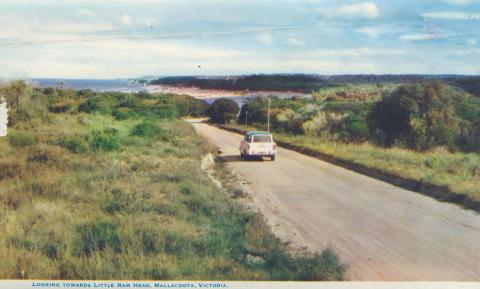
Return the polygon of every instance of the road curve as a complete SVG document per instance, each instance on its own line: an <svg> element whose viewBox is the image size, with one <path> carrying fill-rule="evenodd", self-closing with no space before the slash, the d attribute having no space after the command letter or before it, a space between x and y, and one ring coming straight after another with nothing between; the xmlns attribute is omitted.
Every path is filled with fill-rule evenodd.
<svg viewBox="0 0 480 289"><path fill-rule="evenodd" d="M480 214L409 191L296 152L280 148L277 161L243 161L238 156L238 147L242 136L200 122L190 121L197 133L219 148L230 169L246 182L251 189L252 198L259 204L263 211L272 211L278 224L289 226L308 249L314 251L320 251L328 246L334 249L344 262L348 263L349 271L347 276L350 280L387 281L480 281Z"/></svg>

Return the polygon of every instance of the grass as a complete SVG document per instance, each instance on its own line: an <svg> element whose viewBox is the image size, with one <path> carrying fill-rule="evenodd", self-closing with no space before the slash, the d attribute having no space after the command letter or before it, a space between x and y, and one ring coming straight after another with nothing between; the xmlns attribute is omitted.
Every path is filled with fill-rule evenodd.
<svg viewBox="0 0 480 289"><path fill-rule="evenodd" d="M425 152L417 152L412 150L395 147L391 148L382 148L374 145L367 142L359 144L337 142L316 137L275 133L275 139L317 151L354 163L363 165L399 176L415 180L434 184L447 186L454 192L465 195L475 200L480 201L480 154L474 153L450 152L446 149L440 148L433 149ZM239 125L231 125L240 129L259 129L254 127L245 128L245 126Z"/></svg>
<svg viewBox="0 0 480 289"><path fill-rule="evenodd" d="M143 120L139 118L117 118L109 114L64 112L49 113L48 121L33 119L31 125L18 124L12 137L0 139L0 250L0 278L71 279L152 279L289 280L342 280L346 268L331 251L312 256L294 256L270 232L260 216L237 206L228 195L219 190L200 168L201 156L210 150L202 144L189 125L179 120Z"/></svg>

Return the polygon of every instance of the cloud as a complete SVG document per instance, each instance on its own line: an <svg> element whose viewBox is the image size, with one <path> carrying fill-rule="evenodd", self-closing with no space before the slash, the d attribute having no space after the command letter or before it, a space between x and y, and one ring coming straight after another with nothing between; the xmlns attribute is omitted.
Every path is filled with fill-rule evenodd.
<svg viewBox="0 0 480 289"><path fill-rule="evenodd" d="M287 43L291 46L303 46L305 44L304 41L300 40L297 38L289 38L287 41Z"/></svg>
<svg viewBox="0 0 480 289"><path fill-rule="evenodd" d="M356 48L334 49L318 49L305 54L307 56L313 58L324 58L347 57L354 57L358 58L369 57L373 57L404 54L405 52L404 50L394 49L383 49L377 48L360 47Z"/></svg>
<svg viewBox="0 0 480 289"><path fill-rule="evenodd" d="M82 40L93 36L97 33L112 31L116 29L114 26L108 23L92 23L88 24L74 23L45 23L42 25L33 25L30 23L20 23L15 25L9 25L10 29L4 29L0 30L0 44L3 45L7 44L12 45L16 43L20 46L25 46L21 43L33 44L38 43L54 43L64 41L69 41L72 39Z"/></svg>
<svg viewBox="0 0 480 289"><path fill-rule="evenodd" d="M379 10L376 4L372 2L365 2L357 4L349 4L343 5L339 7L332 7L320 10L320 14L324 17L333 18L341 17L339 18L356 18L371 19L378 18L380 14Z"/></svg>
<svg viewBox="0 0 480 289"><path fill-rule="evenodd" d="M478 0L446 0L447 3L455 5L467 5L473 3L478 2Z"/></svg>
<svg viewBox="0 0 480 289"><path fill-rule="evenodd" d="M132 23L132 21L129 15L125 14L124 14L120 17L120 21L123 25L128 26L130 26Z"/></svg>
<svg viewBox="0 0 480 289"><path fill-rule="evenodd" d="M439 38L441 38L437 35L432 33L421 33L417 34L407 34L400 36L401 41L402 40L411 41L422 41L433 40Z"/></svg>
<svg viewBox="0 0 480 289"><path fill-rule="evenodd" d="M105 23L99 23L95 24L73 24L51 25L43 27L39 27L38 29L32 29L34 30L46 32L57 33L75 34L78 33L89 33L100 32L111 31L116 28L111 24Z"/></svg>
<svg viewBox="0 0 480 289"><path fill-rule="evenodd" d="M440 12L432 12L424 13L423 12L422 17L426 18L437 19L458 20L480 19L480 13L472 13L460 12L446 11L442 11Z"/></svg>
<svg viewBox="0 0 480 289"><path fill-rule="evenodd" d="M368 37L372 38L376 38L383 32L382 29L381 29L377 27L364 27L353 30L355 31L355 32L366 35Z"/></svg>
<svg viewBox="0 0 480 289"><path fill-rule="evenodd" d="M271 45L273 42L273 37L268 33L263 33L258 35L257 35L256 39L260 44L267 45Z"/></svg>
<svg viewBox="0 0 480 289"><path fill-rule="evenodd" d="M96 16L96 12L93 11L89 9L83 8L81 9L80 9L76 12L82 16L90 18Z"/></svg>

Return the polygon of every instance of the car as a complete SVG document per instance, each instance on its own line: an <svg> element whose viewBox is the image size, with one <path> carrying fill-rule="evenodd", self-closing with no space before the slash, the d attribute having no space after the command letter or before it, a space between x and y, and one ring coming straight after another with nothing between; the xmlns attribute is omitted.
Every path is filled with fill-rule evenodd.
<svg viewBox="0 0 480 289"><path fill-rule="evenodd" d="M239 147L241 157L246 159L250 157L256 156L263 157L270 157L273 162L276 158L277 150L277 146L273 139L273 135L269 132L259 131L248 131L245 135L243 139L240 144L240 149Z"/></svg>

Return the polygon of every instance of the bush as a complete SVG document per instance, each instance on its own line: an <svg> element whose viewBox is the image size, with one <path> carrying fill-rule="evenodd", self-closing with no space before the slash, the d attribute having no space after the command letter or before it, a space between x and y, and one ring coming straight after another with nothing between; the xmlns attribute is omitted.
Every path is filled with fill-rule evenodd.
<svg viewBox="0 0 480 289"><path fill-rule="evenodd" d="M146 138L163 137L165 136L165 132L162 128L152 121L148 120L147 120L137 125L131 130L130 134L134 136L144 137Z"/></svg>
<svg viewBox="0 0 480 289"><path fill-rule="evenodd" d="M325 249L320 255L316 254L316 255L308 257L302 257L298 258L297 265L298 269L296 270L299 272L295 280L304 281L338 281L343 280L347 267L341 263L337 255L330 249Z"/></svg>
<svg viewBox="0 0 480 289"><path fill-rule="evenodd" d="M96 151L100 150L107 151L112 151L120 149L120 145L117 138L115 133L112 133L107 130L103 132L101 132L97 131L93 132L93 136L90 142L90 147L91 145L92 150Z"/></svg>
<svg viewBox="0 0 480 289"><path fill-rule="evenodd" d="M460 131L460 125L458 116L456 114L458 107L465 95L453 90L449 89L441 83L433 82L424 82L416 84L410 84L401 86L383 99L374 105L367 117L368 126L372 135L377 143L386 146L390 146L398 142L402 143L411 148L419 150L424 150L434 146L452 146L455 138L455 133Z"/></svg>
<svg viewBox="0 0 480 289"><path fill-rule="evenodd" d="M153 106L151 109L149 114L162 119L173 119L179 116L179 111L178 111L176 106L172 104L164 104L158 105Z"/></svg>
<svg viewBox="0 0 480 289"><path fill-rule="evenodd" d="M23 147L32 145L36 143L36 141L33 135L27 132L14 131L9 133L7 137L10 144L11 145L15 147Z"/></svg>
<svg viewBox="0 0 480 289"><path fill-rule="evenodd" d="M19 164L5 163L1 163L0 161L0 181L7 178L11 178L17 176L21 173L21 168Z"/></svg>
<svg viewBox="0 0 480 289"><path fill-rule="evenodd" d="M88 151L88 146L85 137L76 135L72 136L66 136L61 138L58 142L59 145L67 149L71 152L77 154L79 154L84 153Z"/></svg>
<svg viewBox="0 0 480 289"><path fill-rule="evenodd" d="M267 119L267 104L265 100L261 98L257 98L242 105L238 119L239 123L243 124L247 121L249 124L256 123L266 123Z"/></svg>
<svg viewBox="0 0 480 289"><path fill-rule="evenodd" d="M121 248L122 242L118 230L118 225L111 221L95 221L93 222L77 226L77 233L78 235L74 242L74 254L78 256L89 256L96 251L102 251L109 248L117 252L121 252Z"/></svg>
<svg viewBox="0 0 480 289"><path fill-rule="evenodd" d="M61 102L57 103L56 103L48 107L48 111L54 113L64 113L68 111L72 108L72 104L68 102L67 103Z"/></svg>
<svg viewBox="0 0 480 289"><path fill-rule="evenodd" d="M132 117L135 116L135 112L129 108L125 107L118 107L120 108L116 108L112 113L112 116L116 118L118 120L124 120Z"/></svg>
<svg viewBox="0 0 480 289"><path fill-rule="evenodd" d="M27 158L27 161L30 162L45 163L54 161L56 160L57 156L56 152L49 147L47 146L42 146L40 147L36 147L31 150Z"/></svg>
<svg viewBox="0 0 480 289"><path fill-rule="evenodd" d="M239 109L237 104L234 100L230 99L220 98L222 99L215 100L210 106L207 111L207 115L210 119L211 122L223 124L232 120L235 119L238 113Z"/></svg>
<svg viewBox="0 0 480 289"><path fill-rule="evenodd" d="M79 113L80 112L91 113L96 111L97 109L97 102L93 99L91 98L86 101L80 104L78 108Z"/></svg>
<svg viewBox="0 0 480 289"><path fill-rule="evenodd" d="M339 281L343 280L346 269L346 265L342 264L334 252L329 249L324 250L320 255L316 254L312 256L300 256L294 257L290 255L283 250L279 246L275 246L265 255L265 266L269 272L272 280L286 280L309 281Z"/></svg>
<svg viewBox="0 0 480 289"><path fill-rule="evenodd" d="M347 136L347 140L352 141L366 141L369 137L369 130L367 125L366 122L356 115L354 114L349 114L345 120L346 125L345 129L348 135Z"/></svg>
<svg viewBox="0 0 480 289"><path fill-rule="evenodd" d="M47 239L45 240L43 245L41 249L42 253L51 259L56 260L60 258L63 252L65 246L62 241L58 238L57 239L53 233L49 233Z"/></svg>

